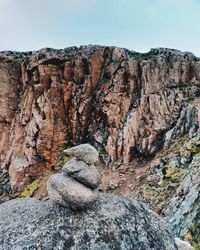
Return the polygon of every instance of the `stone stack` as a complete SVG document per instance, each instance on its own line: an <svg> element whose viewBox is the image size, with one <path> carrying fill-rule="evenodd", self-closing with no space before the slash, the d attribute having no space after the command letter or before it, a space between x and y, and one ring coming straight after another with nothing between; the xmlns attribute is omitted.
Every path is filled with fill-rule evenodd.
<svg viewBox="0 0 200 250"><path fill-rule="evenodd" d="M99 185L101 180L101 176L94 164L98 162L99 156L98 152L95 148L88 144L84 144L65 150L64 153L73 158L63 166L62 173L58 173L54 175L48 180L47 185L47 189L50 199L58 204L69 208L75 210L80 210L88 208L98 199L98 195L99 193L97 189Z"/></svg>

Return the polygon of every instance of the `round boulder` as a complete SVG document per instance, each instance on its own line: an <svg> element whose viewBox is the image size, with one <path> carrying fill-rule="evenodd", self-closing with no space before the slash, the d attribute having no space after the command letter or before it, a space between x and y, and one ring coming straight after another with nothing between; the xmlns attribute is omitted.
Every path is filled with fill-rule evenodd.
<svg viewBox="0 0 200 250"><path fill-rule="evenodd" d="M90 165L90 164L94 164L98 162L99 160L99 154L97 150L92 146L89 144L82 144L65 150L64 151L65 154L72 157L75 157L80 160L85 162L86 163Z"/></svg>
<svg viewBox="0 0 200 250"><path fill-rule="evenodd" d="M60 205L70 208L74 210L78 210L85 209L89 207L97 200L98 196L98 191L92 190L89 188L70 177L65 173L58 173L49 178L48 182L47 183L47 191L50 199Z"/></svg>

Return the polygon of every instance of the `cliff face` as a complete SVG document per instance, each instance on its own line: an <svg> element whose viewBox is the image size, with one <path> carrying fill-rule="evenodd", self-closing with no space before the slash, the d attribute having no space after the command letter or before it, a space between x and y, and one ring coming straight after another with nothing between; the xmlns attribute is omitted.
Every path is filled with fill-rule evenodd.
<svg viewBox="0 0 200 250"><path fill-rule="evenodd" d="M29 182L50 167L56 158L56 153L64 147L85 142L89 142L96 146L99 150L108 155L112 161L122 161L127 164L139 155L146 156L153 155L164 146L167 147L172 139L188 132L192 134L199 127L200 116L196 107L193 103L200 94L200 60L191 54L169 49L154 49L147 53L141 54L114 47L84 46L79 48L73 47L62 50L44 49L37 52L20 53L16 52L0 52L0 160L2 168L9 169L10 180L13 191L19 191Z"/></svg>

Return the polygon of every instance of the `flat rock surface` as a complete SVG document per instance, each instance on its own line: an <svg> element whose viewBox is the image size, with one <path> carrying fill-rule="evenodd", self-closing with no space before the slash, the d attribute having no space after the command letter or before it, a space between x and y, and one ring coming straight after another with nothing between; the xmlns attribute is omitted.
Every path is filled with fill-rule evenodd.
<svg viewBox="0 0 200 250"><path fill-rule="evenodd" d="M0 250L23 249L40 249L44 250L55 249L79 249L84 250L88 249L99 250L106 250L110 249L121 250L173 250L177 249L174 244L173 235L169 232L169 228L163 223L158 216L151 212L148 208L132 199L115 196L106 196L102 195L101 199L90 209L77 213L48 201L40 201L33 199L18 199L7 202L0 205Z"/></svg>

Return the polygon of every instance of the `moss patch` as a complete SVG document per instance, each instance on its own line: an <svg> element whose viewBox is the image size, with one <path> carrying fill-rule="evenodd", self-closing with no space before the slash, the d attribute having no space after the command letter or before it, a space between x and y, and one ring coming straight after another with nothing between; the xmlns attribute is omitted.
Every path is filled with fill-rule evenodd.
<svg viewBox="0 0 200 250"><path fill-rule="evenodd" d="M65 164L66 163L72 159L72 157L67 156L63 154L63 155L58 156L56 160L52 166L51 165L51 170L54 172L60 172L62 168Z"/></svg>
<svg viewBox="0 0 200 250"><path fill-rule="evenodd" d="M169 165L165 167L158 166L158 168L163 168L163 172L162 179L161 183L158 185L153 185L152 187L152 183L148 184L146 184L140 188L139 192L138 193L138 197L145 201L154 210L160 214L168 201L173 195L181 180L185 174L188 170L180 167L170 167ZM152 173L153 176L156 173Z"/></svg>
<svg viewBox="0 0 200 250"><path fill-rule="evenodd" d="M40 182L41 181L39 177L38 179L34 180L31 184L27 185L25 189L23 190L19 196L21 198L25 198L33 196L34 192L39 188Z"/></svg>
<svg viewBox="0 0 200 250"><path fill-rule="evenodd" d="M184 135L186 136L179 137L177 140L176 139L172 145L171 149L176 150L180 150L180 148L184 146L184 144L188 142L189 140L189 139L188 135Z"/></svg>
<svg viewBox="0 0 200 250"><path fill-rule="evenodd" d="M165 176L164 174L164 179L168 179L169 181L173 183L178 182L180 182L181 177L182 177L185 172L185 169L179 168L168 168L166 171Z"/></svg>

